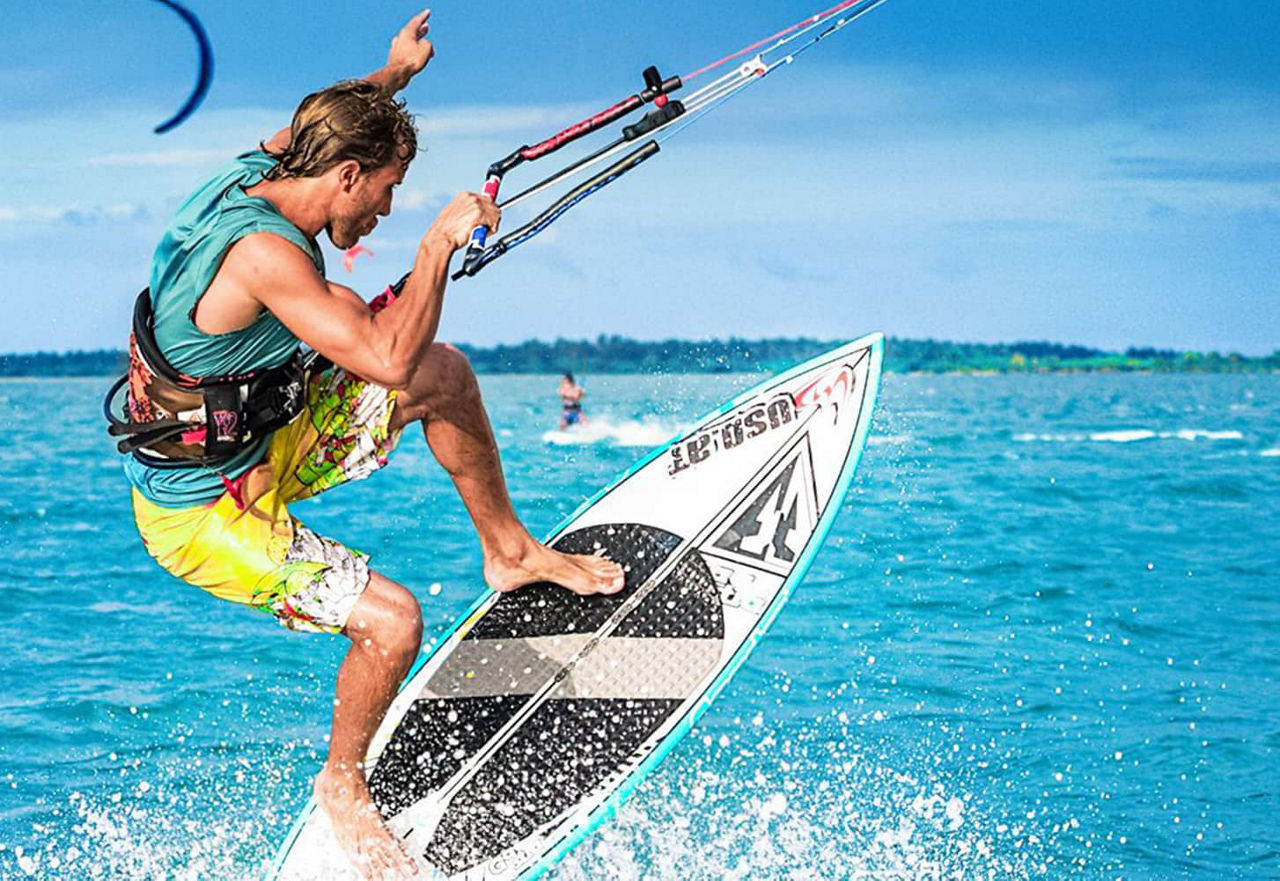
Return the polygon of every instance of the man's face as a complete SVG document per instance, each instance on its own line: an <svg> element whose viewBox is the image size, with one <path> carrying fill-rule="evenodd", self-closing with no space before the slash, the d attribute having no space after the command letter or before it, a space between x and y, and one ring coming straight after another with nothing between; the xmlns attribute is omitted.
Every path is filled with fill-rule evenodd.
<svg viewBox="0 0 1280 881"><path fill-rule="evenodd" d="M394 160L381 168L371 172L359 173L351 186L340 194L333 218L327 226L326 231L332 243L339 249L348 250L377 226L379 216L388 216L391 210L394 187L403 181L406 168L400 161Z"/></svg>

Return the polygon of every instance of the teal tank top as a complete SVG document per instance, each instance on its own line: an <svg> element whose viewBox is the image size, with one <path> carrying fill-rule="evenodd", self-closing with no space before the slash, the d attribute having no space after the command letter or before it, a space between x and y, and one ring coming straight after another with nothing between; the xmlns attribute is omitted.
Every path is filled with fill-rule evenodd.
<svg viewBox="0 0 1280 881"><path fill-rule="evenodd" d="M262 151L242 155L215 172L181 205L153 254L150 278L155 336L162 353L178 371L195 376L225 374L278 366L291 359L301 342L265 308L250 326L224 334L206 334L193 321L197 304L212 281L228 249L243 236L266 231L292 242L306 253L323 276L324 260L317 242L293 225L266 199L247 195L243 190L259 182L275 161ZM124 468L132 485L147 499L162 506L183 507L211 502L224 492L223 475L232 481L261 461L270 438L263 438L216 471L202 466L159 470L145 465L129 455Z"/></svg>

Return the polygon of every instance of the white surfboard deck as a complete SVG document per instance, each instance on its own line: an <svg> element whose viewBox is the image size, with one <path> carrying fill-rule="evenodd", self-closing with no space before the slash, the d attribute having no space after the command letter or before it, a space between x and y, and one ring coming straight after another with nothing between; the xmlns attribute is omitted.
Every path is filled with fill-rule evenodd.
<svg viewBox="0 0 1280 881"><path fill-rule="evenodd" d="M532 585L510 594L487 594L410 674L373 741L367 764L374 801L412 855L447 878L492 881L534 877L545 871L609 816L692 725L746 657L803 575L834 520L863 447L881 376L882 337L877 333L826 353L742 393L645 458L583 506L551 535L554 547L579 553L604 552L627 568L627 586L618 596L582 598L551 584ZM274 877L291 881L354 877L313 800L302 813L276 859Z"/></svg>

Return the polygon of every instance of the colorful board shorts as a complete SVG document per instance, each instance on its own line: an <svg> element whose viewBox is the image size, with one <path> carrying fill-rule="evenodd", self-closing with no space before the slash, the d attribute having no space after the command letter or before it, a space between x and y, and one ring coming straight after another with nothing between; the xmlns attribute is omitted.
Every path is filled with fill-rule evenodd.
<svg viewBox="0 0 1280 881"><path fill-rule="evenodd" d="M307 407L294 421L274 433L264 462L238 479L213 503L185 508L166 508L148 501L135 490L132 498L137 526L148 551L166 571L218 597L271 613L283 626L296 630L332 633L340 632L369 580L368 556L310 530L290 514L287 505L350 481L363 479L385 465L401 434L390 430L396 394L334 366L309 376Z"/></svg>

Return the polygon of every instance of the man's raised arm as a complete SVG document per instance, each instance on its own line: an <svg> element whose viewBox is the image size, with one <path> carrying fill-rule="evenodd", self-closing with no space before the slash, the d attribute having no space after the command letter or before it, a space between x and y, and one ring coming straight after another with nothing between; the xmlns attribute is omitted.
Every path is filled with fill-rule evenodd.
<svg viewBox="0 0 1280 881"><path fill-rule="evenodd" d="M392 40L385 65L380 69L364 77L365 81L378 84L391 94L395 94L405 88L412 78L422 71L434 55L434 46L428 38L430 10L427 9L411 18ZM291 127L286 126L261 145L269 153L278 154L288 147L291 139Z"/></svg>

